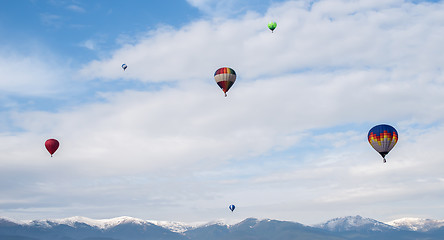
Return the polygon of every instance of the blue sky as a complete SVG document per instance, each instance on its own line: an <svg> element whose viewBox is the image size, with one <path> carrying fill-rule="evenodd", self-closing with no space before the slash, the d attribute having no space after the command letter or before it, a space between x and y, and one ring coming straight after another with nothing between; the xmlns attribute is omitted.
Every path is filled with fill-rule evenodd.
<svg viewBox="0 0 444 240"><path fill-rule="evenodd" d="M444 70L443 1L362 0L276 1L195 0L181 1L34 1L5 2L0 10L0 151L0 216L21 219L61 218L75 216L110 218L125 215L144 219L188 222L222 220L233 222L249 217L281 219L310 224L345 215L360 215L386 221L407 217L444 219L442 170L444 166L441 140L444 135ZM368 129L379 123L388 123L398 130L401 139L384 163L367 142ZM238 79L225 98L213 79L214 70L222 66L229 66L236 70ZM47 138L57 138L62 145L51 159L42 145ZM270 20L277 21L277 28L273 34L266 27ZM229 204L236 204L235 213L228 210ZM121 70L121 63L129 65L126 71Z"/></svg>
<svg viewBox="0 0 444 240"><path fill-rule="evenodd" d="M200 16L199 11L183 1L170 1L170 5L153 2L146 2L134 1L125 3L117 1L20 1L15 3L7 4L2 10L2 31L11 38L2 38L3 44L14 44L21 39L26 46L29 38L36 42L49 47L56 53L71 56L73 61L79 64L92 59L95 52L88 54L87 49L96 47L105 52L114 49L118 46L116 40L119 36L126 35L133 36L154 28L161 24L173 25L179 27ZM88 40L97 40L97 47L94 43L85 44ZM84 51L78 51L82 44L86 45Z"/></svg>

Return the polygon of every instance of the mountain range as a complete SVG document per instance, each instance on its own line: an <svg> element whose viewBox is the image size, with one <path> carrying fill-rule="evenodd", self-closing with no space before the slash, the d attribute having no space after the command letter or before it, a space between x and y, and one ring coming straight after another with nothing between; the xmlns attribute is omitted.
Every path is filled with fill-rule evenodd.
<svg viewBox="0 0 444 240"><path fill-rule="evenodd" d="M438 220L411 218L405 218L385 223L372 219L359 216L348 216L332 219L324 223L309 226L294 222L265 219L248 218L236 224L230 225L220 222L215 222L203 224L188 224L177 222L155 221L143 220L130 217L122 217L100 220L96 220L84 217L74 217L62 219L45 220L19 221L7 218L0 218L0 240L155 240L221 240L225 239L236 240L291 240L321 240L363 240L367 239L414 240L444 240L444 220Z"/></svg>

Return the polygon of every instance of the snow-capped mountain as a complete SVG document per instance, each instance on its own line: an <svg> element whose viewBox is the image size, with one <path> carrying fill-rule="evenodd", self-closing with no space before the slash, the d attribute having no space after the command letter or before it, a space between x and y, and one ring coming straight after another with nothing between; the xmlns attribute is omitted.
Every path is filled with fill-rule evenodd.
<svg viewBox="0 0 444 240"><path fill-rule="evenodd" d="M66 225L71 227L75 227L80 224L82 224L104 230L109 229L122 224L126 224L145 225L150 224L162 227L167 229L173 232L181 233L205 224L206 223L191 223L191 224L179 222L170 221L166 221L144 220L132 217L125 216L108 219L93 219L85 217L77 216L73 217L58 219L34 220L30 221L19 221L7 218L3 218L3 219L16 224L23 225L33 226L52 227L59 225Z"/></svg>
<svg viewBox="0 0 444 240"><path fill-rule="evenodd" d="M420 219L422 218L402 218L400 219L394 220L386 223L388 224L403 230L418 231L424 232L444 227L444 220Z"/></svg>
<svg viewBox="0 0 444 240"><path fill-rule="evenodd" d="M353 231L378 231L397 230L397 228L391 225L386 224L373 219L362 217L358 215L356 216L351 216L343 217L332 219L324 223L318 224L312 227L317 227L323 229L336 232Z"/></svg>
<svg viewBox="0 0 444 240"><path fill-rule="evenodd" d="M90 239L115 240L127 240L125 239L138 240L160 239L167 240L186 240L184 236L165 227L159 226L148 221L130 217L120 217L109 219L105 219L97 220L84 217L70 217L72 218L23 221L10 221L10 219L0 218L0 239L29 240L59 240L63 239L78 240Z"/></svg>
<svg viewBox="0 0 444 240"><path fill-rule="evenodd" d="M359 216L349 216L332 219L324 223L313 226L309 226L294 222L265 219L248 218L238 223L230 225L221 220L204 224L200 223L189 224L176 222L145 220L129 217L121 217L97 220L84 217L74 217L61 219L45 220L19 221L7 218L0 218L0 239L11 240L130 240L223 240L227 239L234 240L260 240L264 239L271 240L291 240L295 239L302 240L346 240L367 239L390 240L444 240L444 221L436 220L408 219L401 219L389 222L391 225L372 219Z"/></svg>
<svg viewBox="0 0 444 240"><path fill-rule="evenodd" d="M227 225L217 224L207 225L188 231L184 233L187 238L193 240L224 240L228 239L233 240L243 240L247 239L252 240L261 240L265 239L270 240L292 240L296 239L301 240L338 240L342 239L334 236L329 232L303 225L299 223L286 221L282 221L267 219L260 220L255 218L248 218L238 223L231 225Z"/></svg>
<svg viewBox="0 0 444 240"><path fill-rule="evenodd" d="M79 224L83 224L101 229L108 229L116 226L122 224L129 223L134 224L141 225L149 223L149 222L141 219L130 217L125 216L108 219L98 219L100 220L88 218L86 217L74 216L74 217L59 219L36 220L30 221L23 221L24 224L31 225L38 225L42 226L51 227L58 225L65 225L69 226L74 227Z"/></svg>

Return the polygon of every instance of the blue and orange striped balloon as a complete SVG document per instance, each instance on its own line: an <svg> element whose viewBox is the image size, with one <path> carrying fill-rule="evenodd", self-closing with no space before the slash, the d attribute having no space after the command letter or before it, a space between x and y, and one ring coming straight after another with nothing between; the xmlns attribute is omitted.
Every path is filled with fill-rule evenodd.
<svg viewBox="0 0 444 240"><path fill-rule="evenodd" d="M236 75L235 71L231 68L227 67L223 67L216 70L216 71L214 75L215 80L218 85L223 91L225 94L225 98L227 95L227 93L228 91L234 83L236 79Z"/></svg>
<svg viewBox="0 0 444 240"><path fill-rule="evenodd" d="M385 163L386 161L385 157L391 150L396 144L398 140L398 133L395 128L389 125L385 124L380 124L371 128L368 134L368 140L371 145L383 158L383 162Z"/></svg>

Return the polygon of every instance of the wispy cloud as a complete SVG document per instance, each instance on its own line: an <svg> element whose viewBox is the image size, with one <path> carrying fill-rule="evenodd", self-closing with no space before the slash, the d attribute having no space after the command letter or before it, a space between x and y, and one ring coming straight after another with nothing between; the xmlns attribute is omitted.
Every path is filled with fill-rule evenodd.
<svg viewBox="0 0 444 240"><path fill-rule="evenodd" d="M219 1L211 0L187 0L188 4L199 9L199 10L212 18L217 18L215 19L233 17L235 18L247 12L254 12L263 13L267 11L268 9L281 2L284 2L284 0L271 0L267 1L257 0L244 0L246 1L230 0ZM297 1L301 4L309 4L313 1Z"/></svg>
<svg viewBox="0 0 444 240"><path fill-rule="evenodd" d="M67 10L68 9L75 12L82 13L86 12L85 9L77 5L72 4L72 5L67 6Z"/></svg>
<svg viewBox="0 0 444 240"><path fill-rule="evenodd" d="M80 44L80 46L84 47L90 50L95 50L96 48L96 42L94 40L90 39L88 40L87 40Z"/></svg>
<svg viewBox="0 0 444 240"><path fill-rule="evenodd" d="M40 13L40 18L43 24L49 26L59 28L57 27L61 27L62 23L62 17L59 15L48 13L42 13L41 15Z"/></svg>
<svg viewBox="0 0 444 240"><path fill-rule="evenodd" d="M52 57L50 53L43 55L31 53L29 55L8 51L8 53L4 52L0 56L0 70L2 73L2 81L0 81L0 88L3 94L18 96L46 96L58 93L60 93L60 87L63 86L63 79L67 79L65 75L68 70L66 67L66 63L55 63L57 62L56 58Z"/></svg>

